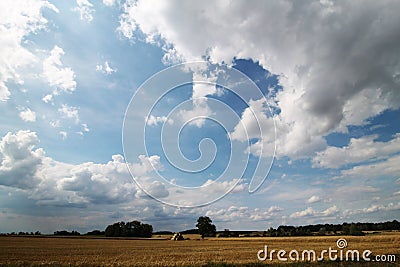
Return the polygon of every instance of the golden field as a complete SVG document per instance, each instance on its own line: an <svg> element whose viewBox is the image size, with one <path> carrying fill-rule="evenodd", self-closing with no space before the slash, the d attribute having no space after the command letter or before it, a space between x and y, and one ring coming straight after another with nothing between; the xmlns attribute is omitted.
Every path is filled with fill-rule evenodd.
<svg viewBox="0 0 400 267"><path fill-rule="evenodd" d="M0 266L230 266L234 265L241 266L261 266L272 262L268 261L260 262L257 258L257 252L267 245L269 250L274 249L278 250L283 249L288 252L293 249L300 251L310 249L318 252L331 247L336 249L337 236L305 237L224 238L215 238L200 240L195 236L186 236L191 240L177 241L171 241L157 237L150 239L122 239L75 237L43 237L0 236ZM388 254L396 255L396 262L377 265L377 263L368 266L400 266L400 232L392 232L358 237L352 236L344 236L348 243L347 249L357 249L361 251L368 249L372 251L373 255ZM349 266L349 262L334 263L325 261L324 266ZM362 266L366 263L360 263L356 266ZM275 256L273 263L278 263Z"/></svg>

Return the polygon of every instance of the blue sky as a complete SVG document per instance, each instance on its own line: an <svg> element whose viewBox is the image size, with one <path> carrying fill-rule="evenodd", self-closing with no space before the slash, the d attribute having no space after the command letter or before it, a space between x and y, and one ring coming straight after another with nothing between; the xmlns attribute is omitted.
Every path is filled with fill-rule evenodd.
<svg viewBox="0 0 400 267"><path fill-rule="evenodd" d="M85 231L104 228L115 221L136 219L152 224L156 230L180 230L195 227L196 218L203 215L210 216L219 229L264 229L282 224L336 223L362 221L382 221L399 219L400 211L400 43L399 2L346 2L234 1L169 2L104 0L50 1L29 0L25 1L1 1L0 6L0 160L0 232L39 230L46 233L62 229ZM206 59L209 69L181 69L153 87L142 86L155 74L173 65ZM167 86L184 77L193 82L170 90L155 104L150 122L141 109ZM275 156L268 177L256 192L249 194L249 185L259 161L261 173L268 172L274 150ZM229 75L231 67L243 73L257 85L259 91L254 91L249 83ZM209 205L187 208L224 195L231 188L230 193ZM195 163L186 162L173 149L177 143L183 156L190 160L203 159ZM179 192L175 185L202 188ZM184 166L196 169L206 166L202 172L182 171ZM122 131L133 137L123 146ZM132 179L131 174L151 196L146 195ZM138 104L128 106L134 94ZM243 93L243 99L234 94L235 89ZM126 115L129 127L122 129ZM145 140L146 151L139 149ZM246 170L240 175L243 161ZM180 135L172 135L182 127ZM160 139L164 128L165 140Z"/></svg>

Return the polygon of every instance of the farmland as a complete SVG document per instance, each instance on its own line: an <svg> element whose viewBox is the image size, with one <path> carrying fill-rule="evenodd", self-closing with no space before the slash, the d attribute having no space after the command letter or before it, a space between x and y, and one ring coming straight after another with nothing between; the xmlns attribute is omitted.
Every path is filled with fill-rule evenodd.
<svg viewBox="0 0 400 267"><path fill-rule="evenodd" d="M279 250L283 249L288 252L294 249L299 251L312 249L319 252L330 247L337 249L336 242L339 237L335 236L307 237L271 237L249 238L213 238L202 240L195 235L189 236L190 240L178 241L170 241L160 235L150 239L129 239L74 237L34 237L0 236L0 266L7 266L260 266L270 263L279 263L275 256L272 262L268 260L261 262L257 259L257 252L267 245L269 250ZM347 249L363 251L367 249L373 252L371 257L377 255L396 255L396 262L382 264L378 266L397 266L400 262L400 232L390 232L357 237L353 236L344 237L347 241L348 245ZM350 262L330 262L326 260L323 266L348 266ZM364 266L365 262L352 265L357 266ZM375 266L376 262L372 263L368 266Z"/></svg>

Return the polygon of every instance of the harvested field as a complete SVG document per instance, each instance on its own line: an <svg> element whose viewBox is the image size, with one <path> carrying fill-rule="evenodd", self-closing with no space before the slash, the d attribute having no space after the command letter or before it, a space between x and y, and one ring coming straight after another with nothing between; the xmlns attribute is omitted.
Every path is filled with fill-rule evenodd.
<svg viewBox="0 0 400 267"><path fill-rule="evenodd" d="M5 266L261 266L269 263L279 263L275 253L273 262L267 260L261 263L257 258L257 252L267 245L270 252L272 249L279 250L283 249L288 252L294 249L300 252L304 250L314 250L318 253L330 247L337 249L336 242L339 237L334 236L318 237L276 237L254 238L215 238L204 240L193 240L175 241L155 239L119 239L76 237L39 237L1 236L0 241L0 265ZM400 233L394 231L393 233L377 234L358 237L344 237L348 243L347 249L363 251L368 249L373 252L372 256L379 255L396 255L396 263L380 263L380 266L398 266L400 262ZM326 260L322 265L327 266L348 266L351 262L330 262ZM354 266L365 266L365 262L350 264ZM377 262L371 262L368 266L376 266ZM305 267L310 264L301 264ZM311 263L313 267L317 263ZM294 265L299 266L297 261ZM292 262L289 258L288 262Z"/></svg>

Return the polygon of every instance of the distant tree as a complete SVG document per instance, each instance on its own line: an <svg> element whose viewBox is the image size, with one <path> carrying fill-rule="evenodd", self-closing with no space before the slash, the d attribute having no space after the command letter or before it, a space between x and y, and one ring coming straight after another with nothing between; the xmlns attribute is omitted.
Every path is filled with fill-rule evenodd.
<svg viewBox="0 0 400 267"><path fill-rule="evenodd" d="M152 237L153 229L152 225L148 224L142 224L141 227L141 237L145 237L149 238Z"/></svg>
<svg viewBox="0 0 400 267"><path fill-rule="evenodd" d="M104 236L105 234L105 232L104 231L96 230L92 230L94 231L90 231L85 234L85 235L94 236Z"/></svg>
<svg viewBox="0 0 400 267"><path fill-rule="evenodd" d="M202 216L198 218L196 226L197 227L202 238L207 237L212 237L216 236L216 227L213 223L212 225L212 221L209 217L205 216Z"/></svg>
<svg viewBox="0 0 400 267"><path fill-rule="evenodd" d="M271 227L266 231L266 236L271 236L269 237L277 236L277 230Z"/></svg>
<svg viewBox="0 0 400 267"><path fill-rule="evenodd" d="M79 232L74 230L71 232L64 230L60 231L56 231L55 230L54 235L63 236L79 236L80 234Z"/></svg>
<svg viewBox="0 0 400 267"><path fill-rule="evenodd" d="M363 236L364 234L358 227L356 224L352 223L349 228L349 234L355 236Z"/></svg>
<svg viewBox="0 0 400 267"><path fill-rule="evenodd" d="M134 221L126 223L122 221L121 221L108 226L105 230L105 235L108 237L151 237L152 235L153 229L151 225L147 224L142 224L142 223L138 221Z"/></svg>

